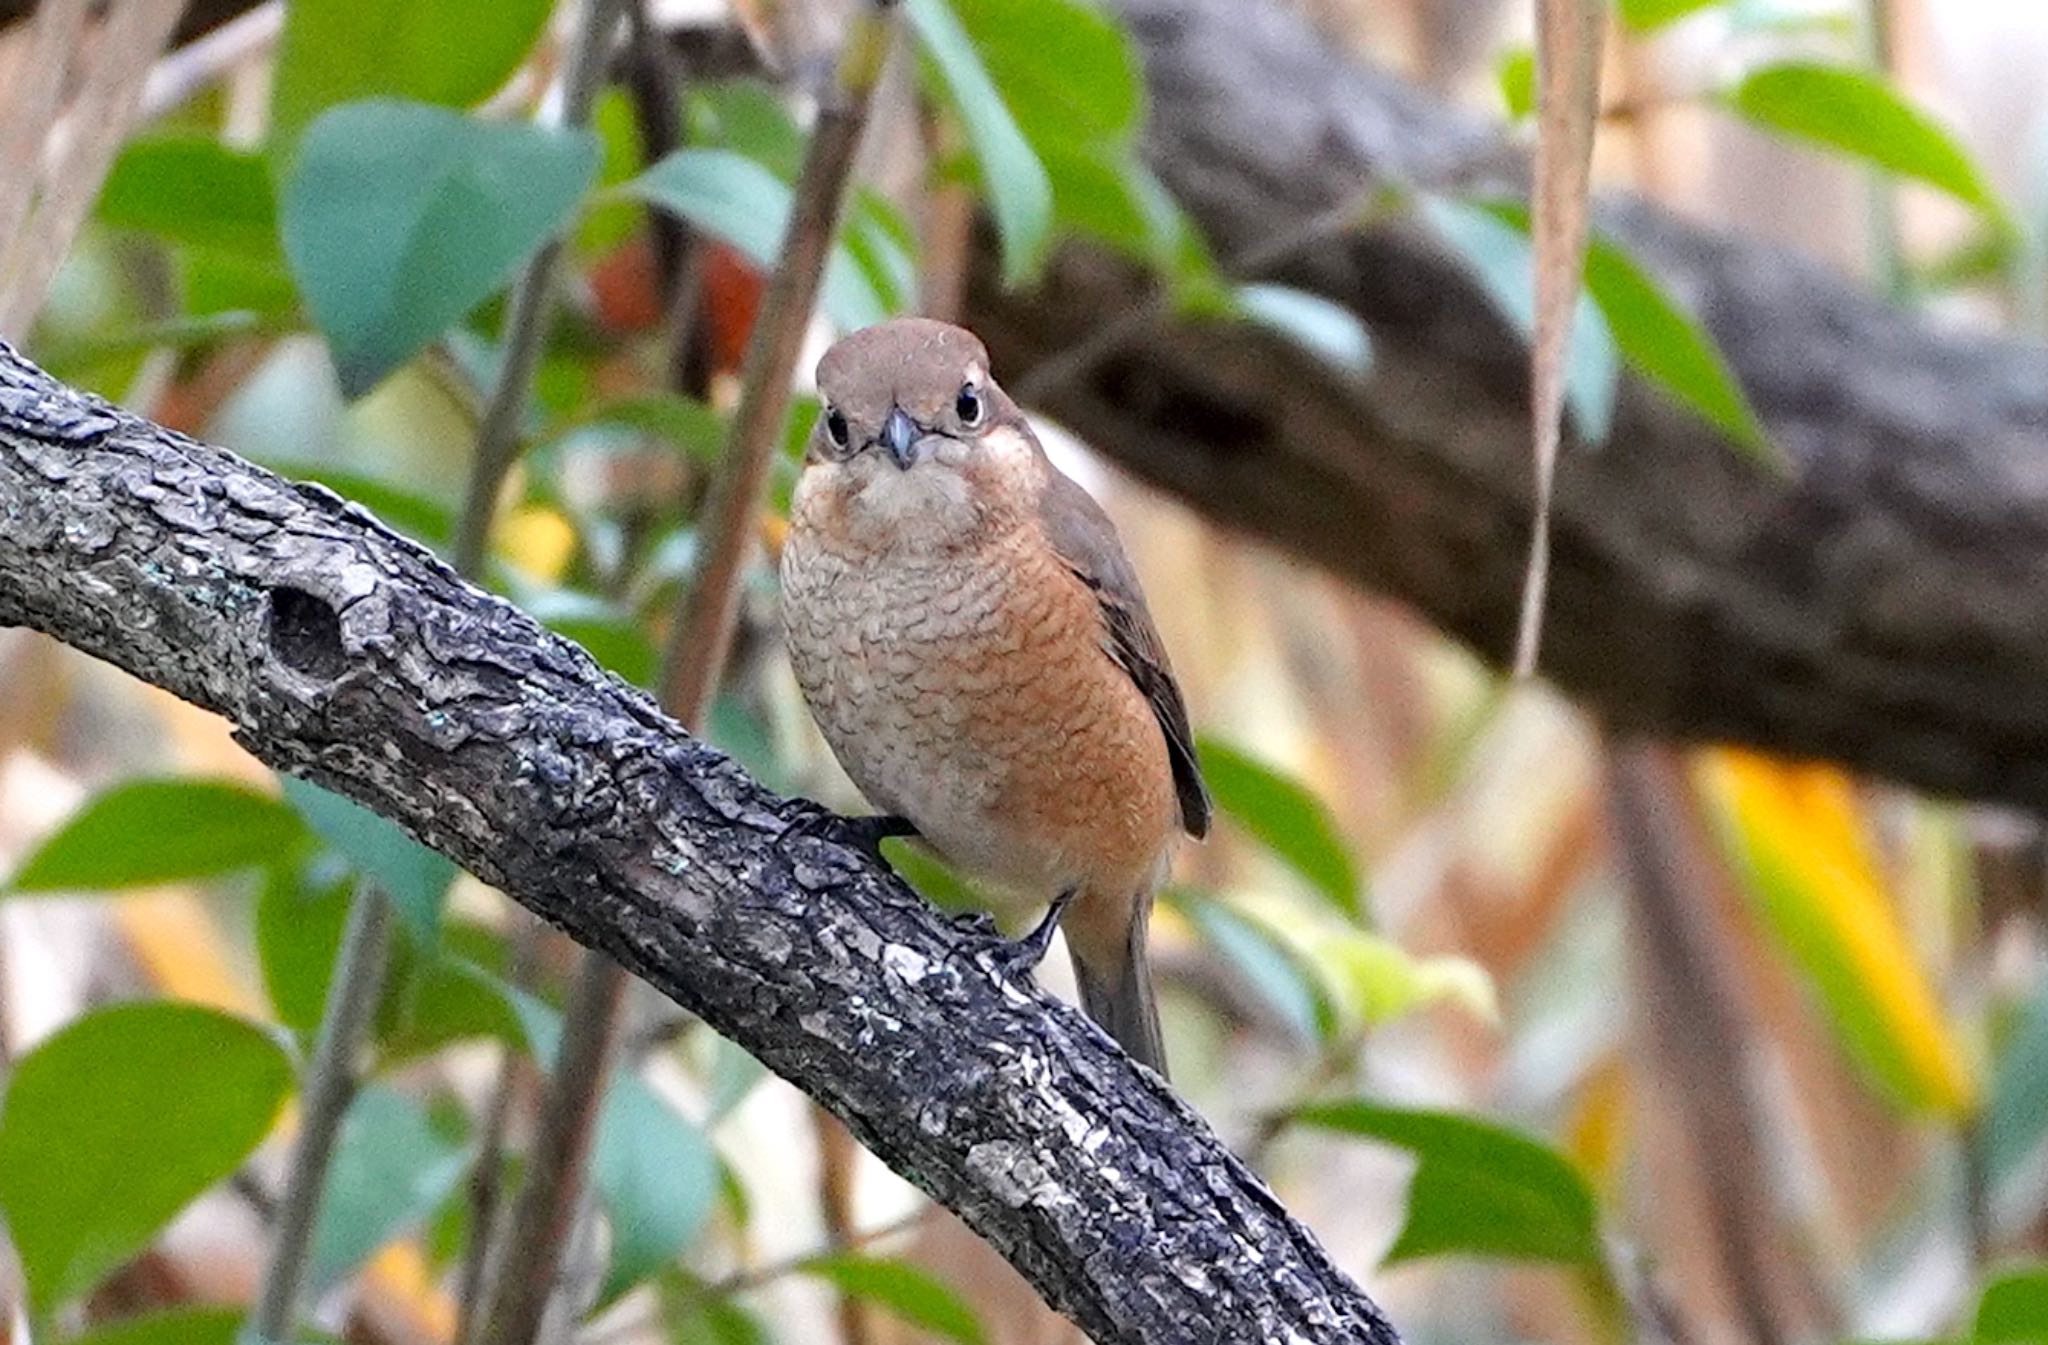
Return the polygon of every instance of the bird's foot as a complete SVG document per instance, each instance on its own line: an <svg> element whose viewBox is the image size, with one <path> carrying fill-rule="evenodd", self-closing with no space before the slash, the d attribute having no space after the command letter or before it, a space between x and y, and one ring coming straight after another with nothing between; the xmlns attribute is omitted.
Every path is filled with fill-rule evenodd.
<svg viewBox="0 0 2048 1345"><path fill-rule="evenodd" d="M863 853L879 861L885 861L880 842L891 837L907 837L918 835L915 825L906 818L890 814L849 816L836 813L809 799L793 799L784 813L785 828L777 839L777 845L785 845L798 838L814 837Z"/></svg>
<svg viewBox="0 0 2048 1345"><path fill-rule="evenodd" d="M1040 920L1028 933L1016 939L999 941L989 954L990 958L1003 973L1016 980L1029 980L1049 950L1052 938L1065 911L1076 895L1072 890L1060 894L1053 900Z"/></svg>

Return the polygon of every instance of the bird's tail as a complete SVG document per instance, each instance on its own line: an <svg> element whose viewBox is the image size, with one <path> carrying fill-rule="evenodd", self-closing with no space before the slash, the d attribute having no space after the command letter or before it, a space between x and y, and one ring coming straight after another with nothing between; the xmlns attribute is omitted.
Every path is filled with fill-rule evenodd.
<svg viewBox="0 0 2048 1345"><path fill-rule="evenodd" d="M1134 902L1122 901L1114 905L1128 911L1128 918L1104 928L1089 920L1086 933L1071 915L1065 928L1083 1009L1134 1058L1166 1078L1167 1064L1149 969L1147 939L1151 903L1149 895ZM1102 901L1098 893L1083 893L1080 904L1091 905L1090 898ZM1101 929L1099 937L1085 936Z"/></svg>

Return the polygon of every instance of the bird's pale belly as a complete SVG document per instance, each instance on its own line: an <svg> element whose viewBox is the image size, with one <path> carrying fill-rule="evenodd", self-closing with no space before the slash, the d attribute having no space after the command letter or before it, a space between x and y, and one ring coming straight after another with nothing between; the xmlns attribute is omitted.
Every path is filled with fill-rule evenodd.
<svg viewBox="0 0 2048 1345"><path fill-rule="evenodd" d="M1104 650L1095 598L1066 570L1024 554L1002 562L854 564L792 537L803 551L786 558L783 599L792 661L815 718L847 773L876 807L908 817L934 847L958 868L1037 900L1071 887L1126 892L1151 889L1179 825L1163 734L1141 693Z"/></svg>

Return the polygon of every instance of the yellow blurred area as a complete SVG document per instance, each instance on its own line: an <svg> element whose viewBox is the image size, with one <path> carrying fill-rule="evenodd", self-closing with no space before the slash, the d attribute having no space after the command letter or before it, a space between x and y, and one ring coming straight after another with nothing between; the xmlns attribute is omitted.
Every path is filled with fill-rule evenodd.
<svg viewBox="0 0 2048 1345"><path fill-rule="evenodd" d="M1979 1106L1981 1086L1961 1035L1937 998L1930 973L1906 936L1897 901L1875 859L1849 778L1829 765L1784 761L1743 749L1723 748L1700 752L1695 775L1727 842L1752 879L1749 888L1767 922L1821 998L1847 1045L1878 1081L1903 1103L1934 1114L1961 1118Z"/></svg>

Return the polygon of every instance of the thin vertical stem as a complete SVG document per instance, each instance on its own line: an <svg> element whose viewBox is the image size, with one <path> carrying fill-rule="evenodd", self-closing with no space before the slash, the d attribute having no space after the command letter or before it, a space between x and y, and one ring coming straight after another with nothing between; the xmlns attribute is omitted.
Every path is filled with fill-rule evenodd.
<svg viewBox="0 0 2048 1345"><path fill-rule="evenodd" d="M370 883L360 884L352 899L308 1070L303 1106L303 1120L280 1205L275 1241L250 1327L261 1342L285 1342L291 1339L331 1159L341 1120L357 1091L356 1060L368 1037L387 970L394 912L387 895Z"/></svg>
<svg viewBox="0 0 2048 1345"><path fill-rule="evenodd" d="M749 342L741 397L699 529L697 560L664 658L664 707L689 729L699 728L725 665L737 611L738 597L789 397L797 356L816 303L874 88L890 43L892 2L881 0L854 18L830 90L810 139L781 248ZM535 1345L584 1196L588 1158L629 979L609 958L586 952L577 974L558 1056L542 1105L540 1130L503 1247L485 1278L487 1307L475 1315L483 1345Z"/></svg>
<svg viewBox="0 0 2048 1345"><path fill-rule="evenodd" d="M357 1087L356 1060L368 1038L389 963L392 912L387 896L367 883L355 892L305 1087L304 1123L281 1208L276 1244L251 1328L261 1340L279 1342L291 1339L313 1230L317 1222L336 1133ZM458 544L458 568L474 579L480 570L499 488L508 469L540 349L560 247L557 242L542 248L519 281L508 318L508 352L494 388L480 438ZM590 0L572 39L571 55L564 75L561 121L574 125L586 120L601 76L608 20L614 0Z"/></svg>
<svg viewBox="0 0 2048 1345"><path fill-rule="evenodd" d="M528 263L511 295L506 320L503 363L481 422L464 507L458 523L453 559L456 568L470 577L480 576L501 489L518 456L520 432L554 307L564 242L558 238L547 242ZM559 124L572 127L585 125L601 84L611 35L619 11L618 0L586 0L585 11L574 31L563 75Z"/></svg>

